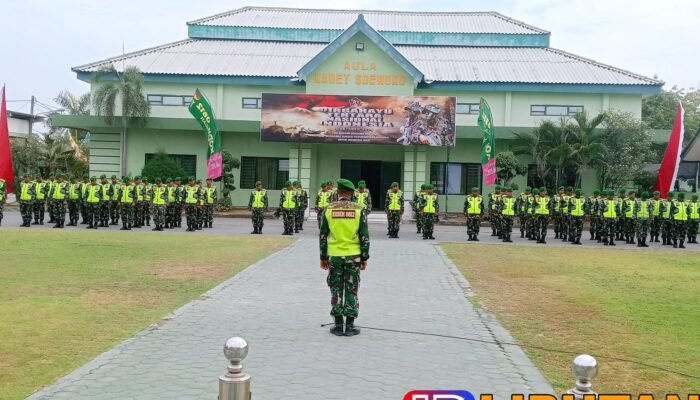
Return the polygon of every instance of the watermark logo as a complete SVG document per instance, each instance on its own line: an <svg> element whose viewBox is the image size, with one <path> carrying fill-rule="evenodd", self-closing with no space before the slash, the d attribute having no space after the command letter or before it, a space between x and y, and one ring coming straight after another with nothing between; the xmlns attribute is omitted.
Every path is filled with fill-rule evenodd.
<svg viewBox="0 0 700 400"><path fill-rule="evenodd" d="M475 397L470 392L463 390L414 390L404 394L403 400L475 400Z"/></svg>

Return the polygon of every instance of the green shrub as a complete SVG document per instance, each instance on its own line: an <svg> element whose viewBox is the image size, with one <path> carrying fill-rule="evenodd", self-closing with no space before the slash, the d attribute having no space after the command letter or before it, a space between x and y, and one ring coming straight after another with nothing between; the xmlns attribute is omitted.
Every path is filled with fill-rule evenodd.
<svg viewBox="0 0 700 400"><path fill-rule="evenodd" d="M174 160L169 157L167 153L163 152L158 152L142 169L141 175L152 179L160 177L164 182L168 177L172 178L179 177L186 179L186 171Z"/></svg>

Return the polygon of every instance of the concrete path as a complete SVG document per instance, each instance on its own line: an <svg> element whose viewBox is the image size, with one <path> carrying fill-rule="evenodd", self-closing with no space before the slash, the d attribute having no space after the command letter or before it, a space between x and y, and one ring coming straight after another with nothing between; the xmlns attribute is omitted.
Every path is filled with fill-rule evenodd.
<svg viewBox="0 0 700 400"><path fill-rule="evenodd" d="M253 400L297 399L358 399L369 400L400 399L411 389L460 389L480 393L493 393L500 398L507 398L511 393L532 392L553 392L551 387L518 347L372 330L366 329L357 337L335 337L319 324L330 322L329 292L325 284L325 272L319 268L316 229L309 229L295 244L257 263L208 293L203 298L176 311L164 321L103 354L56 383L33 395L30 399L216 399L217 377L227 369L221 346L229 336L242 336L249 342L250 352L243 365L252 378ZM406 233L407 240L389 240L381 233L375 233L372 244L370 265L362 276L358 325L470 337L488 341L513 341L509 335L492 316L478 313L468 301L469 285L452 264L432 242L417 241L415 233Z"/></svg>

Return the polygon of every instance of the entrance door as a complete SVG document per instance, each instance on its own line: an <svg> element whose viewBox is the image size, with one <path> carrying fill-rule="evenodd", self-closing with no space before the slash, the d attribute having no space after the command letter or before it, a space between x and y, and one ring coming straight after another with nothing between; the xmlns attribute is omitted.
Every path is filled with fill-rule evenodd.
<svg viewBox="0 0 700 400"><path fill-rule="evenodd" d="M372 195L372 209L384 209L386 191L391 183L394 181L400 182L401 174L401 162L389 162L369 160L341 160L341 177L350 180L355 184L360 180L365 180L367 187Z"/></svg>

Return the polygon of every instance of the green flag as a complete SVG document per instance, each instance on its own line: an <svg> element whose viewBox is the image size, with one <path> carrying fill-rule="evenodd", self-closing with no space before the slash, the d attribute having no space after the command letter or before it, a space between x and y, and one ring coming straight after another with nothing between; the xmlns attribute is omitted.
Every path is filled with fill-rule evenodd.
<svg viewBox="0 0 700 400"><path fill-rule="evenodd" d="M223 169L223 165L220 140L220 136L217 127L213 111L211 106L204 94L197 88L194 94L192 103L189 107L190 112L202 127L206 136L207 146L207 178L212 179L218 178L222 175Z"/></svg>
<svg viewBox="0 0 700 400"><path fill-rule="evenodd" d="M495 183L496 179L495 137L493 129L493 121L490 107L485 99L481 98L479 111L478 124L481 129L483 135L482 144L482 151L481 155L482 171L485 185L491 185Z"/></svg>

